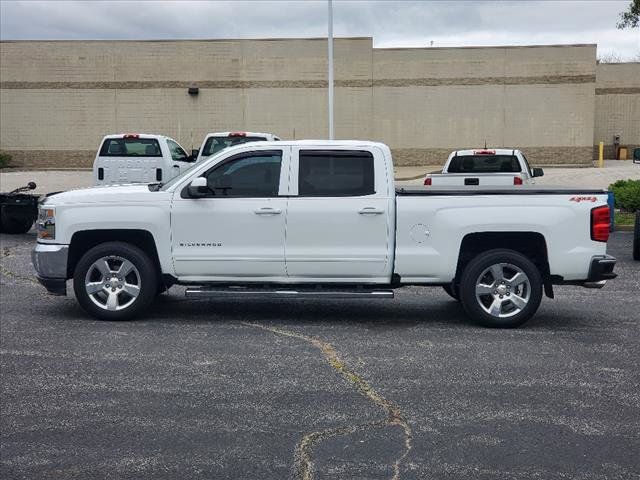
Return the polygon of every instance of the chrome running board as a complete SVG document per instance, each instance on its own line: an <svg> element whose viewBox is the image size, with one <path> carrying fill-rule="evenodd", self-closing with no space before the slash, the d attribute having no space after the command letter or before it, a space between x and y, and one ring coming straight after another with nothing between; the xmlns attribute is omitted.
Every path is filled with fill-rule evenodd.
<svg viewBox="0 0 640 480"><path fill-rule="evenodd" d="M201 287L188 287L185 292L185 297L196 298L207 298L211 297L222 298L253 298L257 299L266 298L314 298L343 299L387 299L394 298L394 292L391 290L377 290L355 289L351 290L341 289L334 290L317 288L309 289L271 288L225 287L211 287L203 286Z"/></svg>

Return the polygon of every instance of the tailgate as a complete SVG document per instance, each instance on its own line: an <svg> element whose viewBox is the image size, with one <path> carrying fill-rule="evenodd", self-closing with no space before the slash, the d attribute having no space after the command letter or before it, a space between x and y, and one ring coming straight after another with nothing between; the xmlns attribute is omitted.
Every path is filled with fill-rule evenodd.
<svg viewBox="0 0 640 480"><path fill-rule="evenodd" d="M521 178L521 174L438 174L430 175L426 178L431 178L431 186L448 186L452 187L459 186L510 186L515 185L514 178Z"/></svg>

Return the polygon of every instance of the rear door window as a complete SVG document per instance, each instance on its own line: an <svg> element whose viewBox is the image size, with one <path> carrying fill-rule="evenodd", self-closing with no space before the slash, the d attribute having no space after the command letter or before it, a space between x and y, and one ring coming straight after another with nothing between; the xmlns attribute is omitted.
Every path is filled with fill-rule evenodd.
<svg viewBox="0 0 640 480"><path fill-rule="evenodd" d="M300 150L299 158L298 195L312 197L361 196L375 194L374 173L374 162L373 155L366 151L352 151L336 150L332 151L310 150Z"/></svg>
<svg viewBox="0 0 640 480"><path fill-rule="evenodd" d="M452 158L448 169L448 173L497 173L501 172L514 173L519 173L521 170L517 157L512 155L466 155L462 156L456 156Z"/></svg>
<svg viewBox="0 0 640 480"><path fill-rule="evenodd" d="M162 156L159 143L157 139L129 138L108 138L103 143L100 150L100 156L111 157L135 156L144 157L157 157Z"/></svg>

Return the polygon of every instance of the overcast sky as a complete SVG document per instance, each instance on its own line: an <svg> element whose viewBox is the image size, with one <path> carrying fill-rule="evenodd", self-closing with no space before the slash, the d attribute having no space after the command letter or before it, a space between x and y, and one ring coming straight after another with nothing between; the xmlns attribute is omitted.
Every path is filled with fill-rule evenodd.
<svg viewBox="0 0 640 480"><path fill-rule="evenodd" d="M580 1L400 1L334 0L334 36L373 36L375 47L422 46L436 46L556 44L569 43L598 43L598 56L614 54L623 59L640 59L640 29L621 31L615 28L619 13L627 8L630 0ZM150 39L316 37L327 36L327 5L325 0L275 1L126 1L28 1L0 0L0 38L4 40L15 39Z"/></svg>

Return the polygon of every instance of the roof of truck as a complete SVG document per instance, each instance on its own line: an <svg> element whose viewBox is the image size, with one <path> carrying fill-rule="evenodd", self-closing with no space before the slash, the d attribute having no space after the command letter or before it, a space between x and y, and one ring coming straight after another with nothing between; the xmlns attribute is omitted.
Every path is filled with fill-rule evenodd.
<svg viewBox="0 0 640 480"><path fill-rule="evenodd" d="M272 136L276 138L280 138L278 136L272 133L257 132L241 131L228 131L226 132L211 132L206 134L206 137L223 137L236 136L259 137L267 137Z"/></svg>

